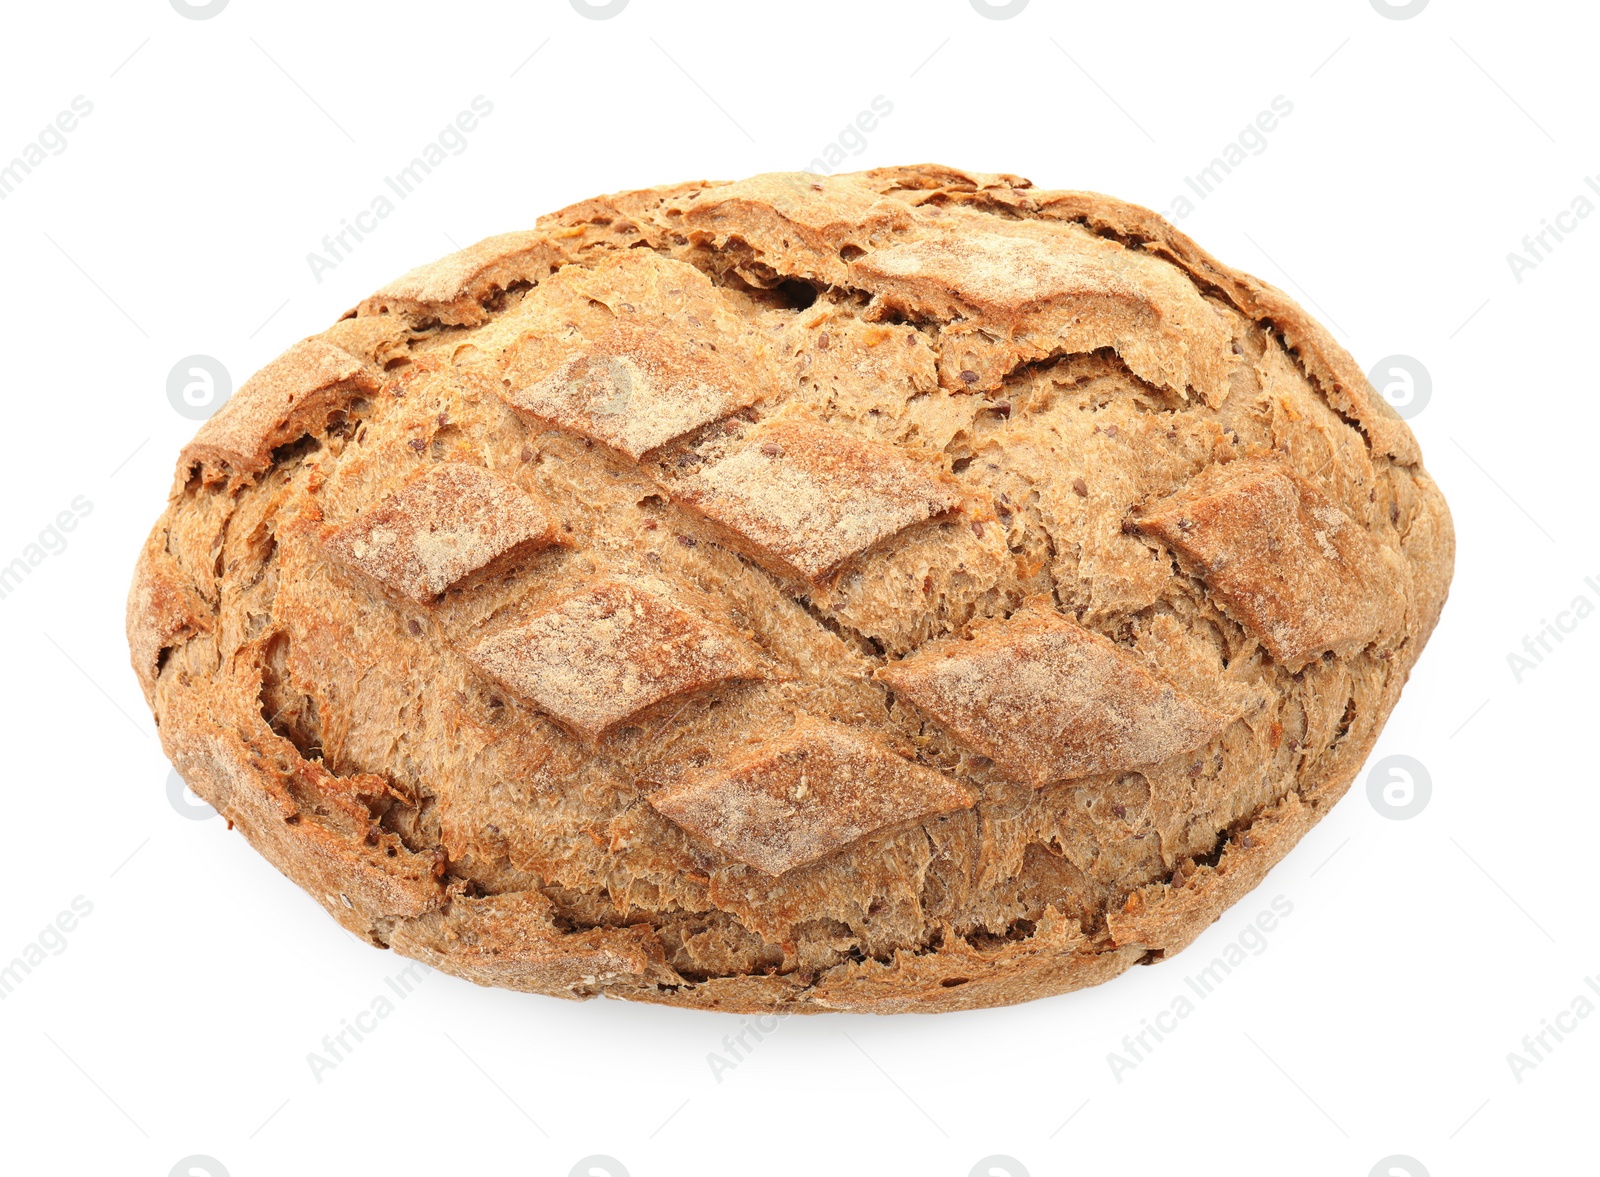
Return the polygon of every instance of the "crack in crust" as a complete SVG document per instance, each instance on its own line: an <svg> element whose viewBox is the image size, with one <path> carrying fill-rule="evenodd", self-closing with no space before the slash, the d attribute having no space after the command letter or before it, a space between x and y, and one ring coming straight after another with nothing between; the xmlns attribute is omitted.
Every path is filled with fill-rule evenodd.
<svg viewBox="0 0 1600 1177"><path fill-rule="evenodd" d="M198 431L180 458L180 470L200 466L207 481L219 479L243 480L259 475L273 464L275 450L306 435L322 432L332 418L355 402L378 391L381 381L360 359L324 340L312 338L295 345L248 380Z"/></svg>
<svg viewBox="0 0 1600 1177"><path fill-rule="evenodd" d="M774 176L598 197L410 273L249 381L185 451L170 505L141 557L129 603L129 646L168 751L192 785L350 930L481 982L581 998L601 993L708 1008L927 1011L1003 1004L1079 987L1176 952L1259 879L1350 784L1442 608L1454 548L1448 513L1408 433L1324 330L1278 291L1221 265L1153 213L1091 194L1037 192L1023 179L924 165L840 177ZM394 582L377 608L324 549L322 518L360 519L389 487L417 485L453 465L477 470L548 508L539 540L563 546L520 570L482 552ZM1015 660L1034 627L1073 634L1078 667L1106 691L1003 681L1026 715L936 699L928 687L947 648ZM1249 571L1285 546L1320 569L1264 595ZM632 586L561 633L515 634L610 586ZM838 763L818 781L794 771L797 752ZM1321 597L1338 598L1343 628L1310 615ZM1028 724L1059 702L1054 743ZM795 456L793 479L757 477ZM646 625L654 598L674 624Z"/></svg>
<svg viewBox="0 0 1600 1177"><path fill-rule="evenodd" d="M946 386L986 392L998 387L1018 364L1055 355L1087 352L1114 346L1132 371L1143 379L1185 397L1191 389L1214 409L1226 398L1231 361L1226 330L1188 282L1159 261L1085 233L998 233L974 217L952 223L942 235L876 250L850 264L855 283L878 294L889 307L941 320L941 375Z"/></svg>

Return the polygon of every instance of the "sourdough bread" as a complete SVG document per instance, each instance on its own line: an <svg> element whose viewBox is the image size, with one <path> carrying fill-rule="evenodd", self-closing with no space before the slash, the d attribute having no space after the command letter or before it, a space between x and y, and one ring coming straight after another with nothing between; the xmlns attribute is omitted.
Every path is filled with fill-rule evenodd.
<svg viewBox="0 0 1600 1177"><path fill-rule="evenodd" d="M1371 748L1442 608L1454 558L1450 516L1408 430L1328 333L1281 292L1221 264L1152 212L1098 195L1034 190L1024 179L924 165L825 178L803 173L648 189L590 200L405 275L250 379L183 450L169 504L140 557L127 613L132 659L169 755L190 785L348 930L473 981L569 997L612 996L724 1010L940 1011L1017 1002L1098 982L1177 952L1259 880L1343 793Z"/></svg>

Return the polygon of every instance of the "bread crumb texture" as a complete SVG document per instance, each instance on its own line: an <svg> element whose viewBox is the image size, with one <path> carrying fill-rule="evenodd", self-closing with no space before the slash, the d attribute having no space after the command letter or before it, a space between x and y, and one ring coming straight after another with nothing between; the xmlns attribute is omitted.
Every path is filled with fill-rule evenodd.
<svg viewBox="0 0 1600 1177"><path fill-rule="evenodd" d="M923 164L826 178L800 173L638 190L589 200L407 274L246 382L181 453L170 502L140 555L128 606L129 649L167 752L190 785L348 930L472 981L567 997L611 996L730 1011L941 1011L1013 1003L1089 985L1179 951L1261 878L1350 785L1441 611L1454 562L1451 518L1410 433L1325 330L1280 292L1215 260L1154 213L1097 194L1037 191L1024 179Z"/></svg>

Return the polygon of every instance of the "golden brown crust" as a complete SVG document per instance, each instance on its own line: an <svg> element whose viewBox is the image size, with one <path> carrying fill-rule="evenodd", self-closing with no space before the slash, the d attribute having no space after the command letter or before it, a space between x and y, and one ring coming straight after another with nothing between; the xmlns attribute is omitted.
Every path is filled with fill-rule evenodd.
<svg viewBox="0 0 1600 1177"><path fill-rule="evenodd" d="M1400 635L1406 618L1410 572L1402 556L1376 542L1367 530L1275 455L1210 466L1185 487L1131 522L1136 531L1162 539L1201 578L1224 609L1257 635L1273 658L1295 673L1311 659L1330 651L1344 656L1380 640L1388 650L1390 639Z"/></svg>
<svg viewBox="0 0 1600 1177"><path fill-rule="evenodd" d="M888 826L973 805L978 797L971 788L911 762L870 737L839 723L801 715L789 732L761 744L714 772L653 791L648 799L652 807L690 833L733 858L775 877L816 861Z"/></svg>
<svg viewBox="0 0 1600 1177"><path fill-rule="evenodd" d="M482 640L467 653L467 659L487 676L592 741L641 710L722 682L765 677L768 672L756 655L737 635L673 603L673 586L604 578L583 585L579 592Z"/></svg>
<svg viewBox="0 0 1600 1177"><path fill-rule="evenodd" d="M255 476L272 465L274 449L302 436L323 432L332 416L343 412L353 401L377 391L381 381L361 360L326 340L312 338L295 345L248 380L198 431L180 458L180 471L199 464L208 480L223 477L239 479Z"/></svg>
<svg viewBox="0 0 1600 1177"><path fill-rule="evenodd" d="M1231 719L1207 708L1149 672L1128 652L1033 598L1006 620L973 625L967 640L938 640L876 672L893 690L949 729L958 741L994 761L1009 776L1035 785L1155 764L1201 745L1218 735Z"/></svg>
<svg viewBox="0 0 1600 1177"><path fill-rule="evenodd" d="M165 529L158 526L147 539L137 563L126 609L125 625L134 670L148 702L153 702L154 684L167 650L175 643L179 644L210 627L210 611L185 578L180 567L167 551Z"/></svg>
<svg viewBox="0 0 1600 1177"><path fill-rule="evenodd" d="M505 349L506 402L530 420L569 430L614 448L633 459L762 399L768 392L757 377L765 358L744 321L704 274L689 265L646 250L629 250L603 258L591 269L568 267L542 285L539 312L522 317L518 337ZM683 324L693 327L692 337L683 339Z"/></svg>
<svg viewBox="0 0 1600 1177"><path fill-rule="evenodd" d="M1110 234L1179 265L1200 286L1213 286L1251 319L1276 330L1328 404L1355 423L1375 451L1407 466L1420 466L1421 456L1413 434L1383 399L1375 394L1360 367L1318 322L1281 291L1256 278L1223 265L1159 215L1147 209L1095 193L1065 192L1038 194L1035 205L1040 216L1081 222L1096 232Z"/></svg>
<svg viewBox="0 0 1600 1177"><path fill-rule="evenodd" d="M559 529L540 503L510 481L466 462L441 462L357 518L323 536L323 546L331 556L416 604L428 604L470 575L481 572L497 563L559 542Z"/></svg>
<svg viewBox="0 0 1600 1177"><path fill-rule="evenodd" d="M393 315L457 326L481 324L490 318L485 302L515 287L539 282L557 269L567 257L557 236L539 230L511 232L491 237L438 261L415 268L374 294L359 308L362 315Z"/></svg>
<svg viewBox="0 0 1600 1177"><path fill-rule="evenodd" d="M191 785L349 930L477 982L572 997L606 995L724 1010L943 1011L1022 1001L1091 984L1179 951L1261 878L1350 785L1442 609L1454 556L1450 517L1408 431L1324 330L1280 292L1220 264L1152 212L1093 194L1037 192L1023 179L923 164L841 177L776 176L630 192L584 202L407 275L249 381L185 451L169 507L141 554L127 608L130 651L168 752Z"/></svg>
<svg viewBox="0 0 1600 1177"><path fill-rule="evenodd" d="M662 480L676 501L724 528L729 540L755 560L785 575L818 583L831 579L844 563L907 528L955 509L960 500L955 485L940 472L890 446L860 440L810 422L778 421L751 431L736 444L693 464L689 471Z"/></svg>

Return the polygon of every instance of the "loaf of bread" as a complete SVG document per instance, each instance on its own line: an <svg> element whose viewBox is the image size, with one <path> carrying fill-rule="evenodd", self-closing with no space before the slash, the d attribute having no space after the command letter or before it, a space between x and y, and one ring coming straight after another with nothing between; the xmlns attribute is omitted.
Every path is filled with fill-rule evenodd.
<svg viewBox="0 0 1600 1177"><path fill-rule="evenodd" d="M1278 290L1218 262L1153 212L1095 194L1035 191L1025 179L923 165L823 178L803 173L645 189L587 201L408 273L250 378L183 450L169 504L140 556L127 612L132 659L169 755L187 782L348 930L471 981L569 997L618 997L730 1011L938 1011L1013 1003L1093 984L1175 953L1260 881L1352 782L1440 613L1454 561L1451 520L1412 435L1323 328Z"/></svg>

